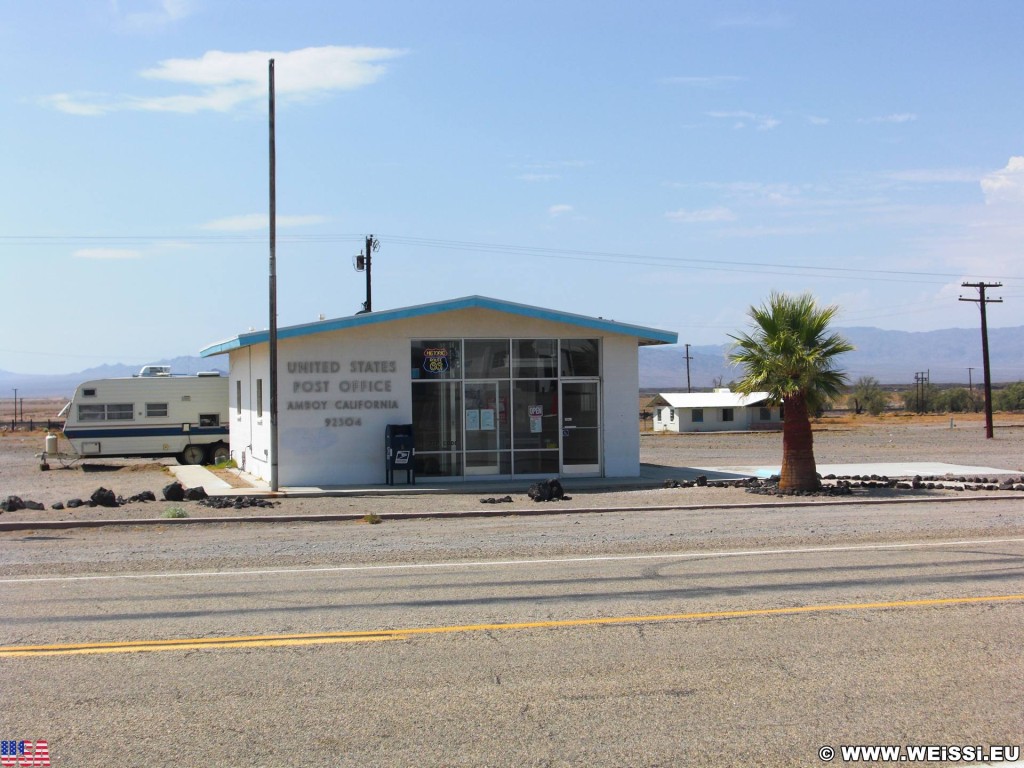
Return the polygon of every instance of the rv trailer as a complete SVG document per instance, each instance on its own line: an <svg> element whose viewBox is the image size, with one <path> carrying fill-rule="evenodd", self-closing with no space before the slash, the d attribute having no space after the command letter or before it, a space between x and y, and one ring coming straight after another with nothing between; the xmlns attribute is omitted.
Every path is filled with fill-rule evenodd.
<svg viewBox="0 0 1024 768"><path fill-rule="evenodd" d="M229 459L228 436L228 379L216 372L172 376L167 369L147 366L138 376L85 381L78 386L71 401L62 412L66 415L63 433L79 458L120 457L175 457L182 464L218 463Z"/></svg>

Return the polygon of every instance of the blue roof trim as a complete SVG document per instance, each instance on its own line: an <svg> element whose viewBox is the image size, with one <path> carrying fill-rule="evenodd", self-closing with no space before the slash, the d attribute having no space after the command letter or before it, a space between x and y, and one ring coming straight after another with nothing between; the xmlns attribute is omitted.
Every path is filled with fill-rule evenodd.
<svg viewBox="0 0 1024 768"><path fill-rule="evenodd" d="M677 333L526 305L480 296L469 296L457 299L397 309L372 312L278 329L278 341L322 333L468 309L485 309L554 322L563 323L605 332L636 337L641 345L679 343ZM269 331L258 331L238 335L234 338L210 345L199 352L202 357L208 357L263 343L269 343Z"/></svg>

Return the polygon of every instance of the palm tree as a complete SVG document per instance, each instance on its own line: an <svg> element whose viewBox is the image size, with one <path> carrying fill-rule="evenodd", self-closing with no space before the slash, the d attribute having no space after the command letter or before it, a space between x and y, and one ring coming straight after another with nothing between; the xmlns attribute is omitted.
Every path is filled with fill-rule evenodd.
<svg viewBox="0 0 1024 768"><path fill-rule="evenodd" d="M809 416L828 400L837 397L846 378L846 374L836 369L836 357L855 348L847 340L835 333L830 333L828 327L838 310L835 305L820 309L810 294L792 296L773 292L764 306L750 308L751 332L731 337L735 342L728 359L745 367L745 374L735 387L745 395L757 391L768 391L772 401L783 405L783 454L779 490L817 490L820 486L813 450L813 435Z"/></svg>

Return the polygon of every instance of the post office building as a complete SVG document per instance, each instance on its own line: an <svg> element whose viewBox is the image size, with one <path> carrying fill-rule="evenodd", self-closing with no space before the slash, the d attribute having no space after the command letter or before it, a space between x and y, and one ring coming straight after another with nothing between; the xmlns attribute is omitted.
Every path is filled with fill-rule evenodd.
<svg viewBox="0 0 1024 768"><path fill-rule="evenodd" d="M639 345L676 343L676 333L478 296L363 314L277 329L277 469L280 486L328 486L380 484L386 480L385 434L389 426L402 425L410 431L416 480L457 481L466 479L571 476L635 477L639 475L638 354ZM202 356L227 355L229 359L230 454L244 471L269 480L271 464L269 331L246 333L203 349Z"/></svg>

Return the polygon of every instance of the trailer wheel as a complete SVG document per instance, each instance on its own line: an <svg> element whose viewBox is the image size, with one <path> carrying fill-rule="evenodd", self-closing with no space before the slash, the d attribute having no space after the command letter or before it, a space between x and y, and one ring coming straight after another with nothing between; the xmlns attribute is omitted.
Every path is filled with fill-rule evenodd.
<svg viewBox="0 0 1024 768"><path fill-rule="evenodd" d="M185 447L181 453L177 458L178 462L183 465L201 465L205 457L205 452L202 445L191 444Z"/></svg>
<svg viewBox="0 0 1024 768"><path fill-rule="evenodd" d="M227 462L230 458L230 449L225 443L219 442L209 447L209 463L215 465Z"/></svg>

